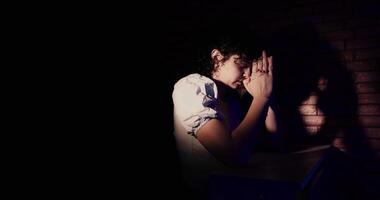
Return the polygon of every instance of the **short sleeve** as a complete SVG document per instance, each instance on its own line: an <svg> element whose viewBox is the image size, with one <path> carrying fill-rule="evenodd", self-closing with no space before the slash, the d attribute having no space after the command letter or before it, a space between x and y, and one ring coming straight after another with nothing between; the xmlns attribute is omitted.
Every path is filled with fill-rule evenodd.
<svg viewBox="0 0 380 200"><path fill-rule="evenodd" d="M177 117L188 133L192 134L196 136L197 131L207 122L212 119L222 119L221 113L217 111L217 88L215 82L208 78L204 76L197 74L191 74L181 79L174 85L174 89L172 95L175 113L175 117Z"/></svg>

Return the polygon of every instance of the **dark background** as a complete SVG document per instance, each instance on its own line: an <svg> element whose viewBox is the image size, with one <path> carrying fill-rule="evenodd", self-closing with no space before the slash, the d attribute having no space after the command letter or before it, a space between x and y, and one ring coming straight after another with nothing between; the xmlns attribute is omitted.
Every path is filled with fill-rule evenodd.
<svg viewBox="0 0 380 200"><path fill-rule="evenodd" d="M143 67L140 73L150 79L141 87L137 88L144 98L142 104L146 112L141 113L142 126L150 131L143 137L140 150L143 154L137 157L146 163L146 178L142 178L143 184L158 190L158 194L175 197L182 192L178 171L178 166L173 135L171 92L176 81L183 76L194 71L193 61L197 55L197 51L212 33L237 26L247 26L268 41L268 51L276 57L277 75L275 84L276 94L279 98L281 109L281 115L285 120L288 141L295 144L300 143L331 143L346 151L356 159L361 170L359 186L362 195L369 198L377 194L374 188L379 184L379 176L378 159L374 159L379 153L379 83L379 4L375 1L338 0L331 1L317 0L303 0L281 1L277 0L259 1L201 1L161 2L146 8L146 12L155 17L148 17L148 23L139 23L145 36L141 41L144 47L139 52L144 55L141 59L142 63L149 62L147 69ZM311 94L318 96L319 101L307 103L302 114L298 108ZM319 79L328 79L328 86L323 82Z"/></svg>
<svg viewBox="0 0 380 200"><path fill-rule="evenodd" d="M269 52L274 55L278 72L275 83L276 93L280 98L281 116L285 118L290 141L297 143L333 143L360 159L361 174L360 187L364 198L373 196L379 183L378 161L373 158L380 150L379 71L379 5L377 1L335 0L297 0L283 1L277 0L255 1L192 1L139 2L135 5L108 5L84 6L82 10L86 10L80 20L73 19L77 28L70 34L80 33L76 38L80 47L73 50L86 68L77 75L84 83L74 91L82 98L78 104L79 115L75 115L75 123L82 126L81 133L76 142L84 150L74 156L77 163L85 164L76 171L81 176L78 185L91 185L87 191L93 194L120 194L130 197L131 191L141 197L176 198L184 192L179 176L179 167L173 134L171 91L175 82L183 76L194 71L193 66L197 51L212 33L236 26L245 26L267 39ZM319 101L305 104L304 113L300 113L298 108L312 94L317 94ZM319 83L320 78L329 78L329 84L326 90L321 90L326 83ZM308 129L315 135L310 138ZM137 192L136 187L143 190Z"/></svg>

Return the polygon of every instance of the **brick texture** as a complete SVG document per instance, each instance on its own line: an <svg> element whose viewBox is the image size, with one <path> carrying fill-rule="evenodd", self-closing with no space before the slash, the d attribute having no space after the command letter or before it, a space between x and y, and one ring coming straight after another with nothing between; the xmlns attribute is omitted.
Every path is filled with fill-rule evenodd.
<svg viewBox="0 0 380 200"><path fill-rule="evenodd" d="M305 48L299 53L314 52L316 56L311 58L321 65L314 63L317 72L323 75L324 82L312 81L316 84L314 88L307 97L302 97L303 101L297 101L297 95L292 95L297 103L288 103L287 106L295 104L294 108L301 117L306 130L311 135L318 135L327 122L332 130L342 130L336 127L343 126L351 127L356 124L363 132L357 131L375 152L376 155L380 155L380 28L380 12L375 12L376 8L379 8L378 4L364 3L352 0L334 0L330 1L316 0L297 0L294 7L287 11L279 9L272 12L283 15L268 16L265 23L271 26L270 30L274 31L279 30L283 31L286 27L299 26L296 33L290 33L289 39L296 38L303 41L309 41L307 37L300 31L301 27L311 27L315 34L313 38L319 38L317 43ZM277 52L285 53L290 50L294 51L299 45L284 45ZM342 138L338 138L333 144L345 150L348 146ZM302 69L296 72L293 78L311 76ZM286 91L299 90L293 82L287 86ZM251 26L261 27L266 25L258 22ZM305 89L308 85L307 78L303 78ZM287 13L290 17L285 20L283 16ZM299 119L293 116L288 117L293 120ZM344 138L345 132L339 134ZM305 63L304 67L311 67ZM278 23L285 21L289 23Z"/></svg>
<svg viewBox="0 0 380 200"><path fill-rule="evenodd" d="M292 79L286 78L290 83L283 88L288 92L280 93L290 96L286 104L287 109L284 116L289 115L290 124L297 124L297 120L302 122L309 135L318 135L327 122L331 130L341 130L345 128L340 126L350 127L357 125L359 130L364 130L360 133L375 151L376 155L380 155L380 41L380 12L376 12L379 4L369 1L369 3L352 0L334 0L330 1L318 0L296 0L294 6L272 9L268 9L265 22L256 21L252 26L259 30L269 30L275 32L279 30L280 34L289 35L286 39L293 40L296 44L292 45L282 41L278 46L278 52L286 53L290 51L297 52L297 48L304 48L298 52L305 56L310 52L315 53L310 59L318 62L312 63L306 61L303 67L310 68L315 67L314 72L319 73L322 77L313 77L303 68L293 70L291 74L285 76L304 77L300 79L302 87L294 83ZM289 91L296 90L301 93L304 88L311 88L307 96L299 97L295 94L289 94ZM348 148L344 140L338 139L334 143L337 147ZM291 108L301 116L301 120L292 115ZM314 35L309 39L307 34L311 27ZM284 34L284 30L290 29L295 26L297 27L294 32L290 31ZM305 43L313 40L318 42L309 46ZM339 134L344 138L345 132ZM302 27L307 27L303 32ZM323 83L317 80L324 80ZM282 16L290 16L285 18Z"/></svg>

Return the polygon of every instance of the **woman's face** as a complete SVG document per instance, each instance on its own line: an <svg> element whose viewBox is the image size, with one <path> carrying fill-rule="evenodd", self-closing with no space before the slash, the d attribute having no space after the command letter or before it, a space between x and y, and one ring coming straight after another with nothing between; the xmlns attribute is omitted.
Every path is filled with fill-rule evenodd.
<svg viewBox="0 0 380 200"><path fill-rule="evenodd" d="M247 77L250 72L250 64L242 60L239 55L233 55L223 62L220 62L220 64L217 70L214 74L214 78L222 82L228 86L234 89L236 89L243 86L243 79Z"/></svg>

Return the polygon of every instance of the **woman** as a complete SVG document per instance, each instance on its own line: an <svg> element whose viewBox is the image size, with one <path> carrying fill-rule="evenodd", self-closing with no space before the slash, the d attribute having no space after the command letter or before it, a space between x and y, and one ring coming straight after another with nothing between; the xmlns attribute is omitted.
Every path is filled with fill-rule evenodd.
<svg viewBox="0 0 380 200"><path fill-rule="evenodd" d="M267 56L265 51L261 51L261 56L257 55L257 49L252 49L250 43L241 41L240 37L225 37L210 50L208 73L199 74L195 73L182 78L175 85L172 95L174 107L174 115L175 135L182 165L182 170L185 180L194 191L205 193L208 173L214 170L221 169L232 166L242 166L247 162L264 127L270 133L278 132L276 112L272 109L273 67L273 61L272 56ZM240 97L239 92L243 89L253 97L250 101L248 108L245 112L240 103Z"/></svg>

